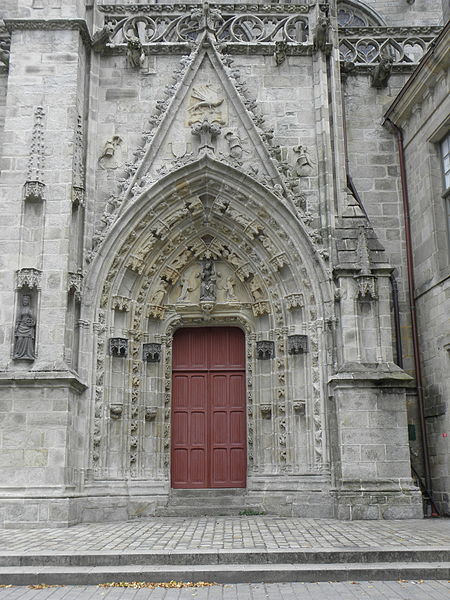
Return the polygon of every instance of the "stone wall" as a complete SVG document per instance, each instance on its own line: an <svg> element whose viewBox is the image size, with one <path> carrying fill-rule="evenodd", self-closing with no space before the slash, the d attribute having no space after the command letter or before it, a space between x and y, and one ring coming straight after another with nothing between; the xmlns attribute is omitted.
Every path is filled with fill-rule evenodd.
<svg viewBox="0 0 450 600"><path fill-rule="evenodd" d="M369 75L350 75L343 86L348 144L349 172L378 238L384 248L393 268L399 291L399 296L404 368L411 374L413 371L413 365L410 327L409 304L407 298L407 285L406 258L404 242L404 220L400 188L398 151L394 135L382 126L382 117L386 108L395 97L407 78L403 75L394 75L390 79L387 87L379 91L371 87Z"/></svg>
<svg viewBox="0 0 450 600"><path fill-rule="evenodd" d="M423 103L421 119L414 118L405 126L407 171L410 196L412 237L413 237L416 292L421 357L424 380L425 413L430 444L433 487L436 499L444 511L449 512L449 497L450 469L447 437L442 436L448 432L450 425L449 405L450 391L450 327L449 323L450 305L449 291L450 257L444 200L442 196L442 179L438 141L445 130L441 128L448 113L448 104L444 100L449 91L448 81L444 78L436 88L435 95Z"/></svg>
<svg viewBox="0 0 450 600"><path fill-rule="evenodd" d="M449 91L448 66L448 54L443 49L448 41L448 26L434 54L430 55L422 69L418 69L409 86L396 102L388 115L403 129L407 180L411 219L416 300L426 420L428 434L434 495L443 513L449 511L449 459L447 434L450 423L448 411L448 400L450 396L449 356L450 328L448 316L450 312L449 287L450 255L445 202L443 196L443 180L439 142L448 133ZM432 88L429 83L432 78Z"/></svg>

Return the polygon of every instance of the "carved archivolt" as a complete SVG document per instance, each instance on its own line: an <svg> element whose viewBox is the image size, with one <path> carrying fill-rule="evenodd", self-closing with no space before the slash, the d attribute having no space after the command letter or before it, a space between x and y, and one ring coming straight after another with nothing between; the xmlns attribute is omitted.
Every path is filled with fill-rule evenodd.
<svg viewBox="0 0 450 600"><path fill-rule="evenodd" d="M247 331L248 355L247 371L249 458L256 472L264 472L257 440L254 436L262 413L253 411L255 394L259 399L260 389L255 383L256 344L269 333L273 340L275 356L272 369L271 421L276 432L275 461L278 470L290 472L294 469L289 420L300 413L293 408L286 374L288 366L287 337L295 323L305 329L310 341L310 351L306 358L310 375L310 391L306 400L305 418L311 420L311 470L323 471L327 463L322 433L325 429L324 414L324 383L319 359L323 319L320 315L324 302L317 302L316 275L307 272L298 244L294 244L282 226L283 219L270 214L251 194L239 192L213 179L207 185L208 195L204 196L193 188L190 193L169 203L162 196L144 216L140 215L114 255L103 281L96 326L97 354L92 442L92 466L99 477L104 472L103 461L107 460L107 428L111 413L105 389L106 330L118 338L128 338L128 357L120 363L126 367L124 376L129 385L123 413L128 419L120 419L128 445L128 472L131 477L142 477L146 470L143 432L148 428L154 428L161 458L158 473L166 473L169 465L172 334L176 327L208 322L221 324L244 323ZM160 369L160 400L151 401L156 416L149 420L146 416L145 372L147 368ZM214 265L215 293L208 298L209 307L203 306L200 286L207 262ZM161 345L160 362L143 360L144 350L150 345ZM114 331L114 315L119 311L124 315L126 336ZM121 283L125 276L134 280L131 294L124 296L121 292ZM282 265L273 259L284 255Z"/></svg>

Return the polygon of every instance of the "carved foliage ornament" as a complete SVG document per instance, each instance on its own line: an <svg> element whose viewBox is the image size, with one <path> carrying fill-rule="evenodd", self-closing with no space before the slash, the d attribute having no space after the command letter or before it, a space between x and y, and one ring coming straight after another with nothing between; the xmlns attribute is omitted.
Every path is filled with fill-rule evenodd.
<svg viewBox="0 0 450 600"><path fill-rule="evenodd" d="M42 179L43 175L45 147L44 146L44 122L45 112L43 106L36 106L34 113L34 120L31 137L30 146L30 152L27 167L27 172L26 181L24 185L24 199L30 201L40 201L44 200L44 192L45 186Z"/></svg>
<svg viewBox="0 0 450 600"><path fill-rule="evenodd" d="M308 352L308 337L305 335L288 335L288 353L292 355L301 354Z"/></svg>
<svg viewBox="0 0 450 600"><path fill-rule="evenodd" d="M256 355L257 359L262 360L266 360L275 358L275 342L268 340L256 341Z"/></svg>
<svg viewBox="0 0 450 600"><path fill-rule="evenodd" d="M161 349L162 347L160 343L155 343L147 343L143 344L143 361L150 363L159 363L161 360Z"/></svg>
<svg viewBox="0 0 450 600"><path fill-rule="evenodd" d="M16 271L16 288L18 289L26 287L26 288L33 289L33 288L40 289L40 287L42 272L39 270L32 268L24 268Z"/></svg>
<svg viewBox="0 0 450 600"><path fill-rule="evenodd" d="M119 337L109 338L109 350L110 356L124 358L128 357L128 339Z"/></svg>
<svg viewBox="0 0 450 600"><path fill-rule="evenodd" d="M72 198L73 204L77 206L84 206L84 190L85 186L84 159L83 123L82 116L78 114L75 133L73 155L73 175Z"/></svg>

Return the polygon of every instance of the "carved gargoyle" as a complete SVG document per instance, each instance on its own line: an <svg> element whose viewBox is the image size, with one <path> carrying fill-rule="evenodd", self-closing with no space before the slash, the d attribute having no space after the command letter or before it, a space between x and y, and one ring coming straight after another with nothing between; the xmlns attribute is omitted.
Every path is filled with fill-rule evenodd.
<svg viewBox="0 0 450 600"><path fill-rule="evenodd" d="M330 37L331 23L329 17L325 15L319 17L315 30L313 47L316 52L320 50L328 56L331 52L331 46Z"/></svg>
<svg viewBox="0 0 450 600"><path fill-rule="evenodd" d="M112 22L106 22L103 28L94 33L92 40L92 49L96 52L102 52L106 49L107 44L111 42L111 36L114 31L115 27Z"/></svg>
<svg viewBox="0 0 450 600"><path fill-rule="evenodd" d="M127 50L126 54L128 63L130 67L135 68L139 68L143 66L145 58L145 55L142 44L139 38L132 30L127 33Z"/></svg>
<svg viewBox="0 0 450 600"><path fill-rule="evenodd" d="M279 66L285 61L287 54L288 45L286 41L282 40L283 41L276 41L275 44L275 50L274 54L276 65Z"/></svg>
<svg viewBox="0 0 450 600"><path fill-rule="evenodd" d="M386 87L388 83L389 78L391 74L393 65L393 59L390 57L383 56L385 57L381 57L379 62L375 68L372 77L371 86L377 89L381 89Z"/></svg>
<svg viewBox="0 0 450 600"><path fill-rule="evenodd" d="M340 63L340 68L341 78L343 82L345 82L350 74L354 71L356 67L355 62L354 62L350 60L345 60Z"/></svg>

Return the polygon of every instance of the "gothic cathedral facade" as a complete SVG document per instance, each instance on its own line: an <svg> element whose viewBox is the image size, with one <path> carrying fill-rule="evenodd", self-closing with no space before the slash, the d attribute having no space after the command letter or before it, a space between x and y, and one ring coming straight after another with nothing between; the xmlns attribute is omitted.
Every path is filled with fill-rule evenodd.
<svg viewBox="0 0 450 600"><path fill-rule="evenodd" d="M0 524L6 527L65 526L81 522L167 515L205 509L208 498L243 510L293 516L350 519L420 518L426 512L449 512L450 460L446 439L450 362L448 217L449 213L448 31L445 0L307 0L244 2L5 0L0 17L0 298Z"/></svg>

